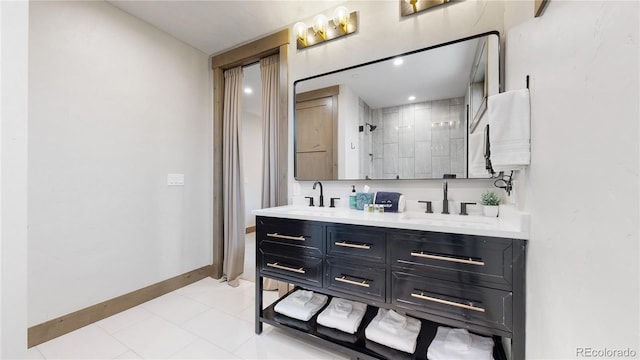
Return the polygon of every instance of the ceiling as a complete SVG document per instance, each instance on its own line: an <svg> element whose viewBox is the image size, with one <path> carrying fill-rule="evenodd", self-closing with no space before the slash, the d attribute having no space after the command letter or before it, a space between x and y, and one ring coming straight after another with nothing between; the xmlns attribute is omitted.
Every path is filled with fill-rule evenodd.
<svg viewBox="0 0 640 360"><path fill-rule="evenodd" d="M225 0L174 1L157 0L153 1L119 0L106 0L111 4L195 47L209 55L217 54L241 44L249 42L283 29L301 20L306 20L320 13L330 16L330 10L345 2L336 0L305 0L301 1L269 0Z"/></svg>

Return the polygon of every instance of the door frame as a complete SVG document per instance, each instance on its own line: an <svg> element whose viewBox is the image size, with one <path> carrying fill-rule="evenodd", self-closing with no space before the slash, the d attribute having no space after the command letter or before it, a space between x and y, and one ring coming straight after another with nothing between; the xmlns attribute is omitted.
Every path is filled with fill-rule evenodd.
<svg viewBox="0 0 640 360"><path fill-rule="evenodd" d="M288 57L290 38L290 32L288 28L271 35L211 57L211 65L213 72L213 217L212 239L213 247L213 278L220 278L223 274L224 241L223 224L223 188L222 184L223 154L223 115L224 93L224 71L239 66L244 66L257 62L262 58L275 54L279 54L279 78L280 94L279 105L278 134L285 134L283 138L278 139L277 162L276 168L278 172L276 181L277 187L276 195L278 205L285 205L288 201Z"/></svg>

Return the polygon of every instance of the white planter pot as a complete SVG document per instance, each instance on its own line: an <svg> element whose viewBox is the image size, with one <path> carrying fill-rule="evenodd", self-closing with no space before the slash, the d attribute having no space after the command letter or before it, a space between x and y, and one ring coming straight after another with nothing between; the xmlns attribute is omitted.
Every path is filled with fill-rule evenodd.
<svg viewBox="0 0 640 360"><path fill-rule="evenodd" d="M484 216L489 217L496 217L498 216L499 206L497 206L483 205L483 212Z"/></svg>

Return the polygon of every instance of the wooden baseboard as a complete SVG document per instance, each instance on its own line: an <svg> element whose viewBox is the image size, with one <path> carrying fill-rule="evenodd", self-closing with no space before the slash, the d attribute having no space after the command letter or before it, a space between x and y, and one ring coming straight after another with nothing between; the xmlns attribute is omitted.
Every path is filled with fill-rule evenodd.
<svg viewBox="0 0 640 360"><path fill-rule="evenodd" d="M250 227L246 227L246 229L245 233L248 234L256 231L256 226L248 226Z"/></svg>
<svg viewBox="0 0 640 360"><path fill-rule="evenodd" d="M118 313L195 282L207 277L213 276L214 272L214 267L210 265L177 276L146 287L77 311L28 328L28 348L32 347Z"/></svg>

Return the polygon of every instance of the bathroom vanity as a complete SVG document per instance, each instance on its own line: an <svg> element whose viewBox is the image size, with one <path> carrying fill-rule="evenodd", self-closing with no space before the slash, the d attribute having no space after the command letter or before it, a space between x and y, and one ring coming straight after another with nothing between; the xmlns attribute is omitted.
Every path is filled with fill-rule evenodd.
<svg viewBox="0 0 640 360"><path fill-rule="evenodd" d="M257 216L256 251L256 333L261 333L264 322L359 359L396 358L426 359L427 349L439 325L467 329L472 333L495 338L494 358L525 359L525 268L528 216L505 208L500 218L412 213L368 213L356 210L309 208L285 206L254 211ZM307 322L286 318L274 311L274 304L262 310L262 277L288 282L298 288L369 304L368 310L355 337L349 341L325 334L315 322L315 316ZM391 309L423 321L415 354L409 355L365 340L364 330L379 308Z"/></svg>

